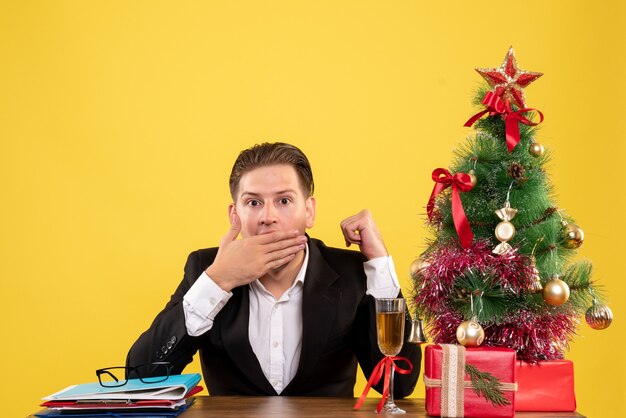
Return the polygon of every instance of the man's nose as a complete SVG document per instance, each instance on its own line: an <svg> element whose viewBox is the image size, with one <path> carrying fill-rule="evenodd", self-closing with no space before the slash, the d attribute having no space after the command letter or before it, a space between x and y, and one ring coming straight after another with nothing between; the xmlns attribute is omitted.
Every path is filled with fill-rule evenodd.
<svg viewBox="0 0 626 418"><path fill-rule="evenodd" d="M261 215L260 222L262 224L268 225L276 223L278 220L274 206L271 204L266 204Z"/></svg>

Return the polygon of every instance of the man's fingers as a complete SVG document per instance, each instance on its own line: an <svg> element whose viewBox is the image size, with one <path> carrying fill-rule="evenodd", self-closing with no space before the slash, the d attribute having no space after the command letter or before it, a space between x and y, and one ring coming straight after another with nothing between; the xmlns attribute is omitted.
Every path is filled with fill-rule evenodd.
<svg viewBox="0 0 626 418"><path fill-rule="evenodd" d="M305 249L306 237L304 236L298 236L300 237L290 238L264 245L263 249L266 269L273 270L292 260L296 255L296 254Z"/></svg>
<svg viewBox="0 0 626 418"><path fill-rule="evenodd" d="M286 238L279 241L272 242L263 245L265 252L269 254L286 249L292 247L299 247L300 249L304 249L304 244L306 244L307 240L306 236L301 235L296 237L290 238Z"/></svg>
<svg viewBox="0 0 626 418"><path fill-rule="evenodd" d="M341 228L346 244L348 247L352 244L361 244L362 238L360 232L363 227L359 222L359 220L351 220L351 218L348 218L341 223Z"/></svg>
<svg viewBox="0 0 626 418"><path fill-rule="evenodd" d="M271 252L266 255L268 262L272 260L282 259L291 255L295 255L300 251L304 250L305 246L303 243L299 243L292 245L282 249Z"/></svg>
<svg viewBox="0 0 626 418"><path fill-rule="evenodd" d="M343 221L341 225L347 247L351 244L358 244L362 253L369 259L371 259L389 255L386 249L379 230L374 221L370 211L366 209Z"/></svg>
<svg viewBox="0 0 626 418"><path fill-rule="evenodd" d="M250 238L253 241L258 244L264 245L273 244L285 240L293 239L299 237L297 236L302 236L298 231L294 230L295 231L277 231L270 233L255 236Z"/></svg>
<svg viewBox="0 0 626 418"><path fill-rule="evenodd" d="M293 253L281 258L272 260L267 263L267 269L268 271L273 270L275 270L286 264L294 259L295 255L295 253Z"/></svg>
<svg viewBox="0 0 626 418"><path fill-rule="evenodd" d="M345 239L346 245L348 247L352 244L356 244L360 245L362 241L362 238L357 229L348 228L342 230Z"/></svg>

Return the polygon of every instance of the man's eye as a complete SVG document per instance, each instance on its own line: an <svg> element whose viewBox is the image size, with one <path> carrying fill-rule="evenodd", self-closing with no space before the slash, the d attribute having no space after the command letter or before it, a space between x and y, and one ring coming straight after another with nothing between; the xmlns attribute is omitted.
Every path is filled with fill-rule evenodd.
<svg viewBox="0 0 626 418"><path fill-rule="evenodd" d="M281 197L280 202L282 205L286 205L290 203L292 201L288 198L282 198Z"/></svg>
<svg viewBox="0 0 626 418"><path fill-rule="evenodd" d="M255 207L260 205L260 202L257 200L251 200L247 202L247 205L250 206Z"/></svg>

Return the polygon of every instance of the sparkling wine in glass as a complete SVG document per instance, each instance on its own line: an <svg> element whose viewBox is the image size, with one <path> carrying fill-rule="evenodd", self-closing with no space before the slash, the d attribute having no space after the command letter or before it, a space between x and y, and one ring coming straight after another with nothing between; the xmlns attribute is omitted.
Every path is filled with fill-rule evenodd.
<svg viewBox="0 0 626 418"><path fill-rule="evenodd" d="M396 356L401 351L404 339L404 329L406 304L404 298L393 298L389 299L375 299L377 327L377 340L379 348L384 355L388 357ZM389 394L382 410L386 413L393 414L403 414L406 412L395 405L393 396L394 388L394 369L391 367Z"/></svg>

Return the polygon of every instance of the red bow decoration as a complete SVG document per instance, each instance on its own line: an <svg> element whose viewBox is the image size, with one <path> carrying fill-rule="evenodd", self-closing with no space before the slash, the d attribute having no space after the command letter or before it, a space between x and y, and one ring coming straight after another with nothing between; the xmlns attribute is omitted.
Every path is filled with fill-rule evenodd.
<svg viewBox="0 0 626 418"><path fill-rule="evenodd" d="M535 126L542 122L544 118L542 112L536 109L530 108L524 108L514 112L508 100L502 101L501 97L490 91L486 93L482 103L486 105L487 109L483 110L472 117L463 125L466 127L470 127L485 114L489 112L489 116L493 116L497 114L503 115L505 121L506 131L506 143L509 152L511 153L520 140L519 123L525 124L529 126ZM536 111L540 117L540 121L535 123L521 115L530 111Z"/></svg>
<svg viewBox="0 0 626 418"><path fill-rule="evenodd" d="M357 410L361 407L366 398L366 396L372 386L377 385L384 373L384 381L382 397L376 408L377 414L381 411L389 394L390 379L392 367L397 373L404 374L408 374L412 371L413 367L412 363L407 358L398 356L394 356L390 357L384 357L375 367L362 394L353 408ZM406 362L410 368L404 370L394 363L398 360Z"/></svg>
<svg viewBox="0 0 626 418"><path fill-rule="evenodd" d="M432 179L436 182L427 205L427 212L430 221L432 218L432 213L434 208L436 195L440 193L448 187L452 186L452 214L455 227L463 248L468 248L471 244L473 240L473 234L463 208L459 191L466 192L472 190L471 177L467 173L457 173L453 175L447 170L443 168L433 170Z"/></svg>

